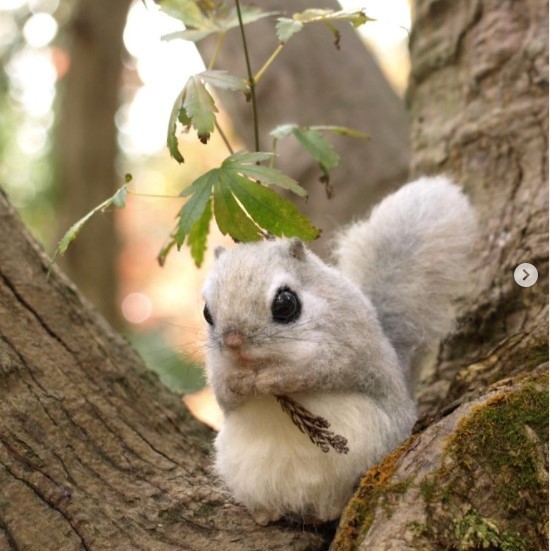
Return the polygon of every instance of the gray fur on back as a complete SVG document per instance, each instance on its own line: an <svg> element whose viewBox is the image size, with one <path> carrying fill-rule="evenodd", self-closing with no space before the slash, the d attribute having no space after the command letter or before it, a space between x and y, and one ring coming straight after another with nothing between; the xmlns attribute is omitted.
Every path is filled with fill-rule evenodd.
<svg viewBox="0 0 551 551"><path fill-rule="evenodd" d="M336 241L335 252L338 268L357 283L375 306L383 330L394 346L403 365L408 367L418 355L434 347L452 328L455 315L453 302L462 291L469 275L468 260L474 239L476 224L474 212L467 198L458 186L445 176L425 177L406 185L382 201L373 211L369 219L352 224L339 235Z"/></svg>

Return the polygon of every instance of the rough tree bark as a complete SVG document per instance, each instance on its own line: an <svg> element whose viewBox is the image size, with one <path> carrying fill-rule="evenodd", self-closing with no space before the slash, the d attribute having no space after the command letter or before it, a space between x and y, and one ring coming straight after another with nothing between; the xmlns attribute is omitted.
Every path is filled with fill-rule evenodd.
<svg viewBox="0 0 551 551"><path fill-rule="evenodd" d="M333 43L333 37L324 25L309 25L290 41L260 82L258 87L261 151L270 151L272 146L269 131L280 124L292 122L303 125L330 124L351 127L370 134L370 141L341 137L332 140L342 160L340 166L332 172L331 181L335 190L335 196L329 201L319 180L321 173L318 164L291 138L282 140L278 147L278 167L297 180L309 191L308 201L298 200L297 204L323 231L322 237L311 245L317 252L325 255L327 240L335 229L366 213L369 207L406 180L409 161L409 120L404 104L391 87L370 52L352 27L338 24L341 35L341 49L337 50ZM259 70L278 44L272 20L262 20L246 27L253 71ZM250 150L254 149L251 106L234 94L222 94L221 98L229 112L236 132ZM238 75L247 75L240 33L229 33L219 54L217 66ZM291 14L311 7L339 9L339 3L333 0L264 0L262 9ZM214 48L215 41L203 41L198 46L207 63Z"/></svg>
<svg viewBox="0 0 551 551"><path fill-rule="evenodd" d="M116 128L114 118L119 105L120 80L123 64L123 47L122 36L130 0L103 1L93 0L79 0L74 7L71 18L63 30L70 56L70 67L62 83L56 146L58 172L61 190L62 206L60 230L65 231L78 219L115 192L118 180L115 164L118 152ZM111 323L118 324L120 317L117 301L116 261L118 249L117 237L113 216L95 218L67 253L64 264L70 276L89 300L93 302Z"/></svg>
<svg viewBox="0 0 551 551"><path fill-rule="evenodd" d="M448 172L464 185L478 210L481 238L475 251L476 263L472 276L472 301L463 305L460 325L442 349L436 371L427 380L424 395L426 404L457 398L468 388L474 375L472 367L464 371L462 366L477 365L475 387L482 382L489 383L522 369L518 359L548 344L548 0L514 2L494 0L471 0L460 3L440 0L436 2L422 1L417 3L417 17L411 40L412 70L409 94L412 117L413 173ZM531 262L539 269L540 279L534 287L525 290L515 283L511 273L521 262ZM481 368L487 372L481 380Z"/></svg>
<svg viewBox="0 0 551 551"><path fill-rule="evenodd" d="M463 183L480 215L480 238L476 251L472 298L462 304L462 317L456 330L442 346L434 371L426 374L421 391L421 408L433 414L440 405L442 419L412 438L366 475L343 517L332 549L495 549L528 550L548 548L548 209L548 2L544 0L509 1L497 0L419 0L416 4L416 20L411 39L412 71L409 98L412 117L413 173L447 172ZM513 269L524 261L536 265L540 279L532 288L521 288L513 281Z"/></svg>
<svg viewBox="0 0 551 551"><path fill-rule="evenodd" d="M123 339L115 334L57 269L47 278L48 259L25 230L4 196L0 193L0 235L5 246L0 247L0 549L42 551L115 549L120 550L202 550L216 547L226 550L316 550L325 547L323 535L282 525L259 529L243 509L230 503L209 472L211 431L190 416L177 396L169 393L145 368L143 362Z"/></svg>

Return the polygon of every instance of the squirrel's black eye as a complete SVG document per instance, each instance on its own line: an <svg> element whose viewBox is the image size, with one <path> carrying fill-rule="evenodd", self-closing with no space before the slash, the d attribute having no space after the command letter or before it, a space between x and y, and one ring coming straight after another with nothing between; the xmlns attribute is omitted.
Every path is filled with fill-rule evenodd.
<svg viewBox="0 0 551 551"><path fill-rule="evenodd" d="M203 314L205 319L209 325L213 326L214 324L214 322L210 312L206 304L205 305L203 310Z"/></svg>
<svg viewBox="0 0 551 551"><path fill-rule="evenodd" d="M290 323L296 320L300 316L301 310L301 304L296 293L288 288L282 288L277 292L272 305L272 317L275 322L282 323Z"/></svg>

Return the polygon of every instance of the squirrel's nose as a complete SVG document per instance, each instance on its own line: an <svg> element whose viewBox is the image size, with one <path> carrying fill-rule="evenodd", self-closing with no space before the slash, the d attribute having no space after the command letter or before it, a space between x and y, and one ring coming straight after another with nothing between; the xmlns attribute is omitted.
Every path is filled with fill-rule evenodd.
<svg viewBox="0 0 551 551"><path fill-rule="evenodd" d="M238 349L242 347L246 338L244 336L240 331L231 330L223 333L223 341L225 346L231 349Z"/></svg>

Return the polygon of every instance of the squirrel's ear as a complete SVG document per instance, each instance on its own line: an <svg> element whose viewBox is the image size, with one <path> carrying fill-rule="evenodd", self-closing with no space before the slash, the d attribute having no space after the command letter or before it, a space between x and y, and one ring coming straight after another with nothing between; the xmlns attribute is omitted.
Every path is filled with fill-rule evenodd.
<svg viewBox="0 0 551 551"><path fill-rule="evenodd" d="M226 250L225 248L221 246L216 246L214 252L215 259L218 259Z"/></svg>
<svg viewBox="0 0 551 551"><path fill-rule="evenodd" d="M289 240L289 252L292 257L298 260L304 260L306 255L304 243L299 239L295 237Z"/></svg>

